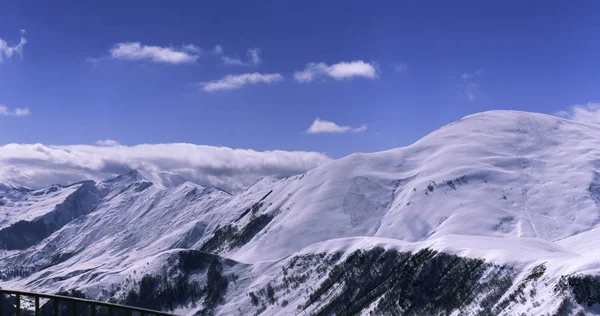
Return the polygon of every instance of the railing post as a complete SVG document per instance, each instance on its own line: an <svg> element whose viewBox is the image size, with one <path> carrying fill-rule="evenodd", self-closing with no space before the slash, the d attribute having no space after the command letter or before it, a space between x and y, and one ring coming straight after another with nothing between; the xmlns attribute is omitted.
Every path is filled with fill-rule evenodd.
<svg viewBox="0 0 600 316"><path fill-rule="evenodd" d="M54 316L58 316L59 314L59 307L58 300L57 298L53 298L53 302Z"/></svg>
<svg viewBox="0 0 600 316"><path fill-rule="evenodd" d="M0 316L4 316L3 305L2 303L4 299L4 293L2 292L0 292Z"/></svg>
<svg viewBox="0 0 600 316"><path fill-rule="evenodd" d="M39 296L36 295L35 298L35 316L40 316L41 312L40 314L40 305L39 298L40 300Z"/></svg>
<svg viewBox="0 0 600 316"><path fill-rule="evenodd" d="M112 306L108 306L108 316L113 316L113 308Z"/></svg>
<svg viewBox="0 0 600 316"><path fill-rule="evenodd" d="M72 308L73 316L77 316L77 301L72 301Z"/></svg>
<svg viewBox="0 0 600 316"><path fill-rule="evenodd" d="M19 316L21 315L21 307L20 302L21 304L20 294L16 294L16 315Z"/></svg>
<svg viewBox="0 0 600 316"><path fill-rule="evenodd" d="M90 304L90 315L92 316L96 316L96 305L94 304Z"/></svg>

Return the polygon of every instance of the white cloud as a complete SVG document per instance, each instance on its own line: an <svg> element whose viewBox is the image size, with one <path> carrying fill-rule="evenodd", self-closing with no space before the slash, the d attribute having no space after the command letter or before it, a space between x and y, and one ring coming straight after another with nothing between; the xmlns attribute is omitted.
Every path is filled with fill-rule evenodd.
<svg viewBox="0 0 600 316"><path fill-rule="evenodd" d="M151 46L143 45L139 42L127 42L123 43L119 43L109 50L110 57L114 59L129 60L129 61L146 60L161 63L175 64L194 63L200 56L198 47L194 45L184 45L180 48L170 47Z"/></svg>
<svg viewBox="0 0 600 316"><path fill-rule="evenodd" d="M480 94L479 84L471 82L464 86L464 94L468 99L472 101L476 99L478 94Z"/></svg>
<svg viewBox="0 0 600 316"><path fill-rule="evenodd" d="M0 63L4 62L4 60L10 58L15 54L23 55L22 54L23 49L24 45L28 42L24 36L25 34L25 30L21 29L20 31L21 33L21 37L19 43L13 46L10 46L7 41L4 40L0 38Z"/></svg>
<svg viewBox="0 0 600 316"><path fill-rule="evenodd" d="M27 116L31 114L31 110L30 112L29 108L25 107L26 108L15 108L14 113L15 116Z"/></svg>
<svg viewBox="0 0 600 316"><path fill-rule="evenodd" d="M248 60L244 61L237 55L226 56L222 56L222 60L225 65L246 66L255 66L261 63L262 61L260 57L260 48L249 48L247 51L247 56Z"/></svg>
<svg viewBox="0 0 600 316"><path fill-rule="evenodd" d="M4 105L0 104L0 116L27 116L31 114L31 112L28 107L23 108L19 108L11 109Z"/></svg>
<svg viewBox="0 0 600 316"><path fill-rule="evenodd" d="M358 61L342 62L336 64L330 65L323 63L308 63L304 70L294 72L294 78L299 82L304 83L313 81L319 77L324 76L330 77L339 80L347 79L355 77L361 77L371 79L377 78L378 74L376 63L367 63L359 59Z"/></svg>
<svg viewBox="0 0 600 316"><path fill-rule="evenodd" d="M310 134L329 133L336 133L338 134L350 132L354 132L356 133L363 132L367 130L367 126L368 125L364 124L357 128L353 128L352 126L341 126L331 121L322 120L321 118L316 118L306 132Z"/></svg>
<svg viewBox="0 0 600 316"><path fill-rule="evenodd" d="M463 73L461 74L461 78L464 80L469 80L475 77L481 76L485 71L485 69L480 69L472 73Z"/></svg>
<svg viewBox="0 0 600 316"><path fill-rule="evenodd" d="M408 65L405 63L392 63L391 65L394 70L399 73L406 73L408 69Z"/></svg>
<svg viewBox="0 0 600 316"><path fill-rule="evenodd" d="M203 185L220 188L229 191L237 191L245 188L261 177L270 177L281 178L302 173L332 160L321 153L294 151L266 151L262 152L246 149L237 149L180 143L172 144L147 144L132 146L104 146L84 145L54 146L39 144L8 144L0 147L0 182L13 183L38 188L57 183L66 184L88 179L99 180L109 178L138 168L155 174L164 173L183 177L189 180Z"/></svg>
<svg viewBox="0 0 600 316"><path fill-rule="evenodd" d="M224 51L221 45L217 45L212 49L212 53L216 55L224 54L223 53Z"/></svg>
<svg viewBox="0 0 600 316"><path fill-rule="evenodd" d="M236 75L228 75L221 79L204 83L200 83L203 87L202 89L207 92L212 92L222 90L230 90L237 89L241 88L246 85L264 83L269 84L278 82L283 80L283 76L278 73L271 73L263 74L257 72L253 73L248 73Z"/></svg>
<svg viewBox="0 0 600 316"><path fill-rule="evenodd" d="M110 139L106 139L104 140L99 140L95 142L95 145L100 146L118 146L120 145L118 141Z"/></svg>
<svg viewBox="0 0 600 316"><path fill-rule="evenodd" d="M585 105L575 105L571 107L567 110L559 111L555 115L576 121L585 123L594 124L600 124L600 103L594 103L590 102Z"/></svg>

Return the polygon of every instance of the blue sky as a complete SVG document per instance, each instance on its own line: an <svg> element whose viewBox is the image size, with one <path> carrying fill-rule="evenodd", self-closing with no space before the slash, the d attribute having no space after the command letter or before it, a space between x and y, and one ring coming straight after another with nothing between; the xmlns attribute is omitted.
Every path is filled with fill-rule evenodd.
<svg viewBox="0 0 600 316"><path fill-rule="evenodd" d="M0 4L0 37L10 49L17 47L22 36L27 42L0 62L0 101L6 114L0 117L0 143L37 143L53 145L89 144L108 138L125 145L179 142L259 150L314 151L336 158L355 152L370 152L408 145L436 128L471 113L495 109L509 109L554 113L574 105L600 100L600 3L594 1L563 2L559 1L380 1L183 1L5 1ZM229 75L232 79L215 92L207 87ZM338 131L334 133L307 133L316 118L323 120L315 131ZM29 115L15 115L15 110L28 108ZM307 69L313 81L299 80ZM247 83L238 88L230 82ZM218 44L223 52L214 51Z"/></svg>

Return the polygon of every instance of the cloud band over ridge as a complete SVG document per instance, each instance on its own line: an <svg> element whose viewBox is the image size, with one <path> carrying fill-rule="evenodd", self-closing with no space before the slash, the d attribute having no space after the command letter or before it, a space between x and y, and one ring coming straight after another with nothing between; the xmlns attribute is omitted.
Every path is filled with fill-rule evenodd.
<svg viewBox="0 0 600 316"><path fill-rule="evenodd" d="M77 145L57 146L38 144L8 144L0 147L0 183L11 183L39 188L53 184L68 184L83 180L102 180L136 169L140 169L155 173L165 173L181 176L191 181L207 186L220 188L229 191L237 191L245 188L261 177L281 178L305 172L330 161L329 157L317 152L291 151L282 151L278 150L261 152L248 149L237 149L181 143L161 144L146 144L131 146L124 146L114 142L111 146Z"/></svg>

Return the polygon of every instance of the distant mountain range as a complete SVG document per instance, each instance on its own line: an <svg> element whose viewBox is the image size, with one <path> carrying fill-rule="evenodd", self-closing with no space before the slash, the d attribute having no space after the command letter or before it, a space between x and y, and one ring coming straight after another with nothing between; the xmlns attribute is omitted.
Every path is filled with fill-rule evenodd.
<svg viewBox="0 0 600 316"><path fill-rule="evenodd" d="M175 176L166 179L140 169L102 182L86 181L66 186L56 185L39 190L13 185L0 185L0 287L50 293L70 291L92 298L191 315L572 315L600 315L600 126L584 124L546 115L512 111L492 111L468 116L429 134L411 146L375 153L359 153L331 162L306 173L281 180L263 178L244 191L233 194L214 188L207 188Z"/></svg>

